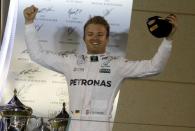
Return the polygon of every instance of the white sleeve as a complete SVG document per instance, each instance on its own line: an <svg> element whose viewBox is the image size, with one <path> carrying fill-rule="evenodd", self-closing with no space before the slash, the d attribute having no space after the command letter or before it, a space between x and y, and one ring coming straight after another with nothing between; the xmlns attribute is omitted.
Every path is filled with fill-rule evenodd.
<svg viewBox="0 0 195 131"><path fill-rule="evenodd" d="M172 41L165 39L164 38L157 52L151 60L132 61L129 61L125 59L121 59L120 63L120 67L119 71L121 76L124 77L130 77L135 78L140 77L144 77L152 75L159 74L164 68L167 62L171 52L172 46Z"/></svg>
<svg viewBox="0 0 195 131"><path fill-rule="evenodd" d="M68 72L69 66L68 64L71 58L71 60L75 59L72 57L75 55L63 55L63 56L53 52L44 50L41 46L38 40L38 38L37 33L35 29L34 24L28 24L30 25L25 25L25 40L27 48L28 51L31 59L37 63L51 70L61 73L65 73L67 70Z"/></svg>

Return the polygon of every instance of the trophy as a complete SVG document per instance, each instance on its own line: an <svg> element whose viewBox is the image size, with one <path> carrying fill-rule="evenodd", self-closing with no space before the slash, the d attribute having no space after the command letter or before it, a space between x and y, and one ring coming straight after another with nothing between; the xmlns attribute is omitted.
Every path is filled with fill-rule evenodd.
<svg viewBox="0 0 195 131"><path fill-rule="evenodd" d="M68 126L69 114L66 112L65 103L63 103L63 107L62 110L55 118L49 119L50 127L51 127L51 131L65 131Z"/></svg>
<svg viewBox="0 0 195 131"><path fill-rule="evenodd" d="M154 16L149 18L148 19L146 23L151 34L156 37L159 38L166 37L171 33L172 29L172 25L169 21L168 19L163 19L162 17L158 16Z"/></svg>
<svg viewBox="0 0 195 131"><path fill-rule="evenodd" d="M4 128L0 130L2 131L26 131L26 126L30 117L31 117L32 113L32 108L26 106L18 99L17 95L17 91L15 89L14 91L14 95L12 99L5 105L7 106L0 106L0 114L2 118L3 124L4 125L0 126Z"/></svg>
<svg viewBox="0 0 195 131"><path fill-rule="evenodd" d="M48 129L48 124L44 122L42 117L40 118L41 122L40 125L36 128L31 131L50 131L49 127Z"/></svg>

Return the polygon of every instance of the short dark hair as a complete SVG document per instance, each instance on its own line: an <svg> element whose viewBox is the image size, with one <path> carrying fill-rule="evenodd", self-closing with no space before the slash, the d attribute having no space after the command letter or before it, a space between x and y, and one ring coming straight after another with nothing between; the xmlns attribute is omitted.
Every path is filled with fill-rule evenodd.
<svg viewBox="0 0 195 131"><path fill-rule="evenodd" d="M85 37L85 33L86 27L90 24L99 24L104 26L107 32L106 37L109 37L110 29L110 27L108 23L104 18L105 17L99 16L95 16L91 18L85 23L84 28L84 39Z"/></svg>

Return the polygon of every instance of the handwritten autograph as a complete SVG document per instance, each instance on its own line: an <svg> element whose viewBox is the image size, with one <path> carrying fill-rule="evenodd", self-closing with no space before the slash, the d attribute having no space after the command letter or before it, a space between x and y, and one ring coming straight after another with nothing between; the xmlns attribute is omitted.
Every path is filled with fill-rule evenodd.
<svg viewBox="0 0 195 131"><path fill-rule="evenodd" d="M114 9L115 8L110 8L112 9L106 9L102 11L102 16L105 17L111 14ZM93 17L92 13L91 15L90 13L88 19L89 17L89 19Z"/></svg>
<svg viewBox="0 0 195 131"><path fill-rule="evenodd" d="M29 69L25 70L27 69L21 71L20 73L19 71L19 75L34 74L32 73L40 72L39 68L35 68L37 69Z"/></svg>
<svg viewBox="0 0 195 131"><path fill-rule="evenodd" d="M83 9L75 9L77 8L73 9L75 8L70 8L68 11L68 15L70 19L72 16L76 16L80 14L81 14L82 10Z"/></svg>
<svg viewBox="0 0 195 131"><path fill-rule="evenodd" d="M36 24L35 27L36 30L39 31L40 31L44 24Z"/></svg>
<svg viewBox="0 0 195 131"><path fill-rule="evenodd" d="M109 15L110 15L114 8L110 8L112 9L107 9L103 10L103 16L105 17Z"/></svg>
<svg viewBox="0 0 195 131"><path fill-rule="evenodd" d="M43 8L38 11L38 13L44 13L52 12L56 11L52 8L54 7L46 7L48 8Z"/></svg>

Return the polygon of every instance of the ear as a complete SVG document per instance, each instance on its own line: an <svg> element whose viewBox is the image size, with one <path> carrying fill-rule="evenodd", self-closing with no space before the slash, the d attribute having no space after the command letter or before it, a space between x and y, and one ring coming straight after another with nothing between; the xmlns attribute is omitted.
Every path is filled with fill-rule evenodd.
<svg viewBox="0 0 195 131"><path fill-rule="evenodd" d="M85 43L85 35L83 35L83 40Z"/></svg>
<svg viewBox="0 0 195 131"><path fill-rule="evenodd" d="M107 37L107 40L106 38L107 41L107 45L109 42L109 37Z"/></svg>
<svg viewBox="0 0 195 131"><path fill-rule="evenodd" d="M85 41L85 32L83 32L83 41Z"/></svg>

